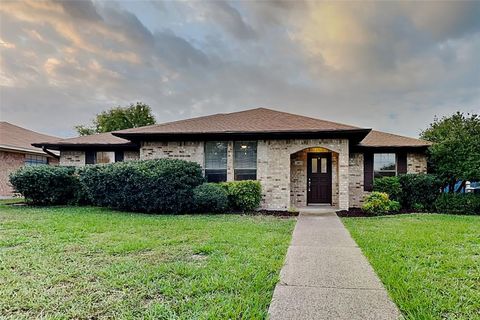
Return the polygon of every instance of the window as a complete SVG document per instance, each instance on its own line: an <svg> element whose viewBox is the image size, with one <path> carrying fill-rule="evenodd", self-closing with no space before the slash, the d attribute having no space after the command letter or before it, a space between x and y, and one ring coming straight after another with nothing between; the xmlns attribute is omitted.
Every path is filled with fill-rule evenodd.
<svg viewBox="0 0 480 320"><path fill-rule="evenodd" d="M257 158L257 141L236 141L234 144L234 170L235 180L256 180Z"/></svg>
<svg viewBox="0 0 480 320"><path fill-rule="evenodd" d="M209 141L205 143L205 176L208 182L222 182L227 180L227 142L221 142Z"/></svg>
<svg viewBox="0 0 480 320"><path fill-rule="evenodd" d="M393 153L378 153L374 155L374 178L389 176L396 176L396 155Z"/></svg>
<svg viewBox="0 0 480 320"><path fill-rule="evenodd" d="M122 151L115 151L115 162L123 162L124 160L124 152Z"/></svg>
<svg viewBox="0 0 480 320"><path fill-rule="evenodd" d="M114 162L114 152L97 152L96 155L96 163L99 164L105 164Z"/></svg>
<svg viewBox="0 0 480 320"><path fill-rule="evenodd" d="M26 154L25 157L25 164L27 165L31 165L35 166L39 165L48 164L48 159L46 156L36 155Z"/></svg>
<svg viewBox="0 0 480 320"><path fill-rule="evenodd" d="M94 152L96 151L87 151L85 154L85 163L88 164L106 164L115 162L115 152L100 151Z"/></svg>

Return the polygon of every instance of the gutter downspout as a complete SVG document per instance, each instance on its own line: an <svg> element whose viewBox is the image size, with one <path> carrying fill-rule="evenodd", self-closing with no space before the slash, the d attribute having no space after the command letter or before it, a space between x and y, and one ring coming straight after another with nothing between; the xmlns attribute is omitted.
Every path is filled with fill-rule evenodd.
<svg viewBox="0 0 480 320"><path fill-rule="evenodd" d="M42 146L42 151L43 151L47 154L57 159L60 159L60 156L55 154L47 149L45 146Z"/></svg>

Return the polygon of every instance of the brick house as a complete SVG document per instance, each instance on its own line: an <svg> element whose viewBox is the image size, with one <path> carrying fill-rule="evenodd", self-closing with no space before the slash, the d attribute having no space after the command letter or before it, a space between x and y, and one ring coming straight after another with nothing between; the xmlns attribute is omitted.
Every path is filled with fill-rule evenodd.
<svg viewBox="0 0 480 320"><path fill-rule="evenodd" d="M175 158L197 162L202 166L206 179L212 182L254 179L261 181L263 193L262 207L266 209L279 210L304 207L308 205L329 205L342 209L361 206L365 194L371 191L374 177L389 176L405 173L426 173L427 165L425 152L430 143L426 141L278 111L262 108L238 112L220 114L119 131L105 134L61 140L54 143L36 143L35 146L60 150L60 165L79 165L136 159Z"/></svg>
<svg viewBox="0 0 480 320"><path fill-rule="evenodd" d="M44 151L34 147L31 144L36 141L43 140L56 140L60 138L38 133L6 122L0 122L0 196L13 196L13 190L9 182L9 175L20 168L25 165L58 164L59 153Z"/></svg>

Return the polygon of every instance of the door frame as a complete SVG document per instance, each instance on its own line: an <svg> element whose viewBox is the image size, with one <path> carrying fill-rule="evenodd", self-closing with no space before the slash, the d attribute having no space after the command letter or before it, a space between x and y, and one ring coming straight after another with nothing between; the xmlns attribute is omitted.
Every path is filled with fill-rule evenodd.
<svg viewBox="0 0 480 320"><path fill-rule="evenodd" d="M306 205L323 205L328 204L332 205L333 193L333 184L332 161L332 152L308 152L307 155L306 178ZM314 202L310 201L309 182L309 178L311 174L311 158L314 156L321 156L325 155L327 159L327 171L329 175L329 184L330 196L328 202ZM320 171L320 164L319 162L318 167Z"/></svg>

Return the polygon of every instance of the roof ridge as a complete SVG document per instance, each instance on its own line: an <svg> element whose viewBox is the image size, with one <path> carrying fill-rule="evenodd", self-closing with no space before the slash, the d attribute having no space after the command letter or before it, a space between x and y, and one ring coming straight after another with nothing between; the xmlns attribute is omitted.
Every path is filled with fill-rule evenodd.
<svg viewBox="0 0 480 320"><path fill-rule="evenodd" d="M190 118L177 120L155 124L147 126L125 129L111 132L113 135L125 133L129 133L133 130L138 129L155 128L159 128L167 126L174 124L194 122L199 120L203 120L218 117L231 116L239 114L262 110L279 114L287 115L292 117L299 118L308 119L314 121L320 121L324 123L339 125L353 129L363 129L363 128L342 123L338 122L311 117L310 116L300 115L292 113L264 107L255 108L225 113L218 113Z"/></svg>
<svg viewBox="0 0 480 320"><path fill-rule="evenodd" d="M247 111L261 109L281 113L292 116L306 118L317 121L321 121L330 123L335 124L339 124L344 126L353 127L351 128L365 129L360 127L354 126L347 124L334 121L317 118L310 116L303 115L291 113L292 112L281 111L264 107L261 107L257 108L248 110L244 110Z"/></svg>
<svg viewBox="0 0 480 320"><path fill-rule="evenodd" d="M47 134L31 130L9 122L5 121L0 121L0 124L5 125L11 126L17 128L21 130L30 132L34 134L46 136L52 138L60 139L59 138L61 137L54 136Z"/></svg>

